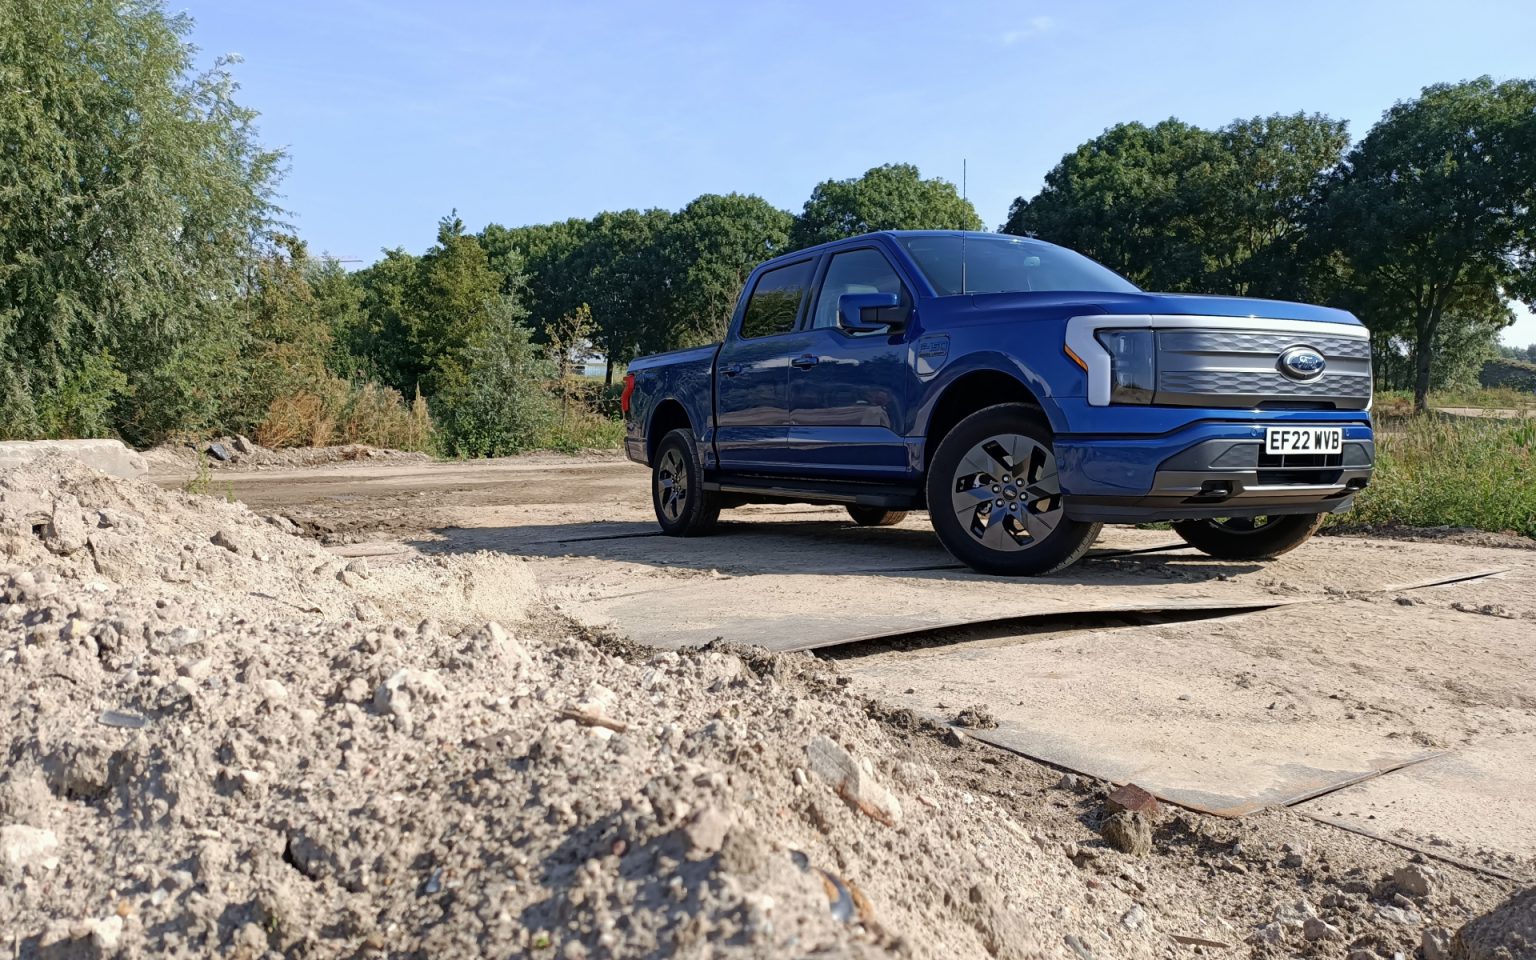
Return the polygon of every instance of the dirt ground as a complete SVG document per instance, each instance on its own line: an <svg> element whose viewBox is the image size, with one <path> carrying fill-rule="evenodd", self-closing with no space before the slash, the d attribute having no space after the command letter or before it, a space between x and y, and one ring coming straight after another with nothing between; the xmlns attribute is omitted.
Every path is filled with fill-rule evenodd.
<svg viewBox="0 0 1536 960"><path fill-rule="evenodd" d="M894 529L853 528L836 509L756 506L731 513L720 536L680 542L655 536L644 471L614 456L436 464L407 458L318 458L313 466L264 463L218 470L214 498L159 491L58 466L0 479L0 710L9 764L0 785L0 943L18 955L441 955L521 952L533 956L1499 957L1471 919L1494 909L1536 876L1536 835L1526 805L1536 780L1536 553L1460 542L1326 537L1273 564L1224 564L1176 548L1167 532L1112 529L1092 556L1063 575L1042 581L994 581L956 566L916 515ZM1131 780L1165 799L1139 813L1118 813L1106 794ZM155 460L155 481L174 492L196 462Z"/></svg>

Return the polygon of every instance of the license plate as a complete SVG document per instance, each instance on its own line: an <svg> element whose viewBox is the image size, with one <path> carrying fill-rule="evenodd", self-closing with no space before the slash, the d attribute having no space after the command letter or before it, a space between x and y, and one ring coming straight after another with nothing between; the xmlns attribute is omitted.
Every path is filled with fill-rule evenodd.
<svg viewBox="0 0 1536 960"><path fill-rule="evenodd" d="M1322 455L1338 454L1342 452L1343 438L1343 429L1339 427L1266 427L1265 432L1265 453L1273 455L1301 454Z"/></svg>

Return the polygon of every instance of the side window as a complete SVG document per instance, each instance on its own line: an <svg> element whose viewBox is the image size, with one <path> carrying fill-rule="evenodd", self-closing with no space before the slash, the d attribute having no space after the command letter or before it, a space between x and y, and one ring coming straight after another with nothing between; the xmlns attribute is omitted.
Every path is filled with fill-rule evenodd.
<svg viewBox="0 0 1536 960"><path fill-rule="evenodd" d="M742 320L740 334L741 338L757 338L786 333L793 331L800 307L811 283L814 260L805 261L771 270L761 275L753 290Z"/></svg>
<svg viewBox="0 0 1536 960"><path fill-rule="evenodd" d="M842 295L854 293L896 293L906 302L908 298L899 276L880 251L872 249L861 249L835 255L828 266L818 299L813 324L815 328L835 327L837 323L838 301Z"/></svg>

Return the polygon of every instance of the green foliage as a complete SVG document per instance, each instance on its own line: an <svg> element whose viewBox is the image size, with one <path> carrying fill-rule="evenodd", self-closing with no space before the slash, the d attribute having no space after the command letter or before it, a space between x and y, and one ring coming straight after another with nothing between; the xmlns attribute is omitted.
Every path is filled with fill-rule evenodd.
<svg viewBox="0 0 1536 960"><path fill-rule="evenodd" d="M1352 151L1331 182L1318 209L1319 228L1341 265L1338 298L1352 304L1377 337L1394 338L1412 358L1415 404L1423 410L1437 366L1458 344L1475 343L1491 354L1493 333L1510 319L1503 302L1505 293L1536 303L1536 90L1536 81L1494 82L1487 78L1425 88L1418 98L1397 103Z"/></svg>
<svg viewBox="0 0 1536 960"><path fill-rule="evenodd" d="M1528 394L1536 394L1536 363L1506 358L1486 360L1480 372L1479 381L1483 387L1509 389Z"/></svg>
<svg viewBox="0 0 1536 960"><path fill-rule="evenodd" d="M1380 424L1377 436L1377 465L1371 484L1357 497L1353 511L1332 518L1335 526L1366 526L1465 527L1493 531L1511 531L1536 538L1536 485L1529 481L1536 472L1536 420L1505 421L1489 419L1443 417L1436 415Z"/></svg>
<svg viewBox="0 0 1536 960"><path fill-rule="evenodd" d="M117 368L110 351L104 350L85 357L78 368L69 372L58 387L42 396L38 404L39 423L43 434L52 437L91 437L108 435L111 431L110 414L115 402L129 393L128 377Z"/></svg>
<svg viewBox="0 0 1536 960"><path fill-rule="evenodd" d="M1348 140L1344 123L1319 115L1295 114L1240 120L1218 130L1206 130L1171 119L1150 127L1137 123L1120 124L1076 149L1046 175L1044 188L1033 199L1017 198L1003 232L1034 236L1077 249L1149 289L1210 293L1281 295L1295 286L1293 253L1316 185L1338 161Z"/></svg>
<svg viewBox="0 0 1536 960"><path fill-rule="evenodd" d="M109 353L127 382L120 390L110 377L106 390L120 401L90 426L143 442L156 439L180 427L214 422L234 393L218 381L238 364L243 338L237 311L245 265L254 260L275 210L271 202L282 157L256 143L253 112L236 103L227 61L195 73L187 17L168 15L159 0L0 0L0 209L0 391L0 435L72 429L85 410L64 411L65 396L83 396L65 382L91 358Z"/></svg>
<svg viewBox="0 0 1536 960"><path fill-rule="evenodd" d="M660 238L661 256L670 291L660 322L644 332L646 349L660 350L699 345L723 339L733 309L748 275L760 263L786 251L793 218L757 196L734 194L724 195L704 194L683 208L664 229Z"/></svg>
<svg viewBox="0 0 1536 960"><path fill-rule="evenodd" d="M555 400L545 386L551 370L532 342L530 332L502 302L492 313L496 323L464 351L465 376L431 399L443 453L455 457L499 457L533 447L556 417Z"/></svg>
<svg viewBox="0 0 1536 960"><path fill-rule="evenodd" d="M889 164L870 169L861 177L819 183L791 228L789 242L791 250L863 233L882 230L923 229L981 230L984 226L971 204L960 196L952 183L939 179L922 179L918 168L910 164Z"/></svg>

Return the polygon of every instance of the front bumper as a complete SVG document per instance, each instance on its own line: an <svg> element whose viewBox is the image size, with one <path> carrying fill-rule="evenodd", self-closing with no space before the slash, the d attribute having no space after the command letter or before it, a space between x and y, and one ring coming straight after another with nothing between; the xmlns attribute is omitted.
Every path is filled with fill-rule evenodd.
<svg viewBox="0 0 1536 960"><path fill-rule="evenodd" d="M1374 463L1374 445L1370 427L1364 423L1338 424L1344 428L1343 452L1336 455L1269 455L1262 452L1264 425L1201 423L1163 438L1101 438L1084 442L1058 441L1057 448L1068 517L1085 521L1120 522L1331 512L1347 509L1356 493L1369 483Z"/></svg>

